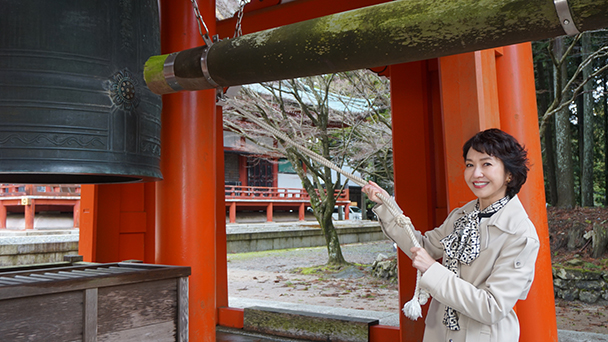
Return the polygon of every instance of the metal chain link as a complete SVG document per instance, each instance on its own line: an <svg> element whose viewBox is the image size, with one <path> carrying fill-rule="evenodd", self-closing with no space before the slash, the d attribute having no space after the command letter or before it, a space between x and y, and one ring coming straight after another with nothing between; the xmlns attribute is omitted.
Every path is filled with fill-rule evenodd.
<svg viewBox="0 0 608 342"><path fill-rule="evenodd" d="M199 33L206 44L207 46L211 46L213 43L210 37L209 36L209 31L199 10L198 5L196 0L190 0L192 4L195 16L197 20L198 30L199 28ZM205 33L203 34L201 25L201 23L205 30Z"/></svg>
<svg viewBox="0 0 608 342"><path fill-rule="evenodd" d="M233 38L236 38L241 36L242 35L242 31L241 26L243 15L243 11L246 4L249 3L249 0L240 0L239 5L239 9L237 15L237 21Z"/></svg>

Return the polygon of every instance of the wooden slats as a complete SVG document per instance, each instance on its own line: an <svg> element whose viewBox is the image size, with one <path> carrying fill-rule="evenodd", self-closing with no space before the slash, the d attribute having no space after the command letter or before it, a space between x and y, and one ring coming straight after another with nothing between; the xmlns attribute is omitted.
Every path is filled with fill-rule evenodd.
<svg viewBox="0 0 608 342"><path fill-rule="evenodd" d="M142 271L145 269L111 266L113 267L102 267L79 269L67 271L49 272L45 272L45 270L41 270L40 273L31 273L22 275L18 274L13 277L0 277L0 286L20 285L26 283L44 282L54 280L59 280L74 279L98 276L102 276L122 274L132 272Z"/></svg>
<svg viewBox="0 0 608 342"><path fill-rule="evenodd" d="M45 342L66 341L99 342L110 341L131 342L146 341L163 342L188 341L188 278L191 268L175 266L117 263L105 264L69 265L65 267L22 267L0 272L0 304L0 341L32 340Z"/></svg>

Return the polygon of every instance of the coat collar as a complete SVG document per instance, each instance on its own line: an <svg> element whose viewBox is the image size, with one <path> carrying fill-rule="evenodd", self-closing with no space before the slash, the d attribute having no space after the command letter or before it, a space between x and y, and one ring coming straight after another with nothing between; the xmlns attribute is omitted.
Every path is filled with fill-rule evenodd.
<svg viewBox="0 0 608 342"><path fill-rule="evenodd" d="M526 212L517 195L515 195L504 207L490 218L487 225L492 225L505 232L510 234L514 234L517 228L517 224L528 217ZM460 208L460 214L474 210L477 200L473 200Z"/></svg>

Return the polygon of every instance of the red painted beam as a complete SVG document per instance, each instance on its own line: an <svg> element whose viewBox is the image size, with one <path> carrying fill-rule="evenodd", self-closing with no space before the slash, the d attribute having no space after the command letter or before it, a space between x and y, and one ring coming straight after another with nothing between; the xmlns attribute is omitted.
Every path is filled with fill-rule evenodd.
<svg viewBox="0 0 608 342"><path fill-rule="evenodd" d="M220 307L218 310L218 325L233 328L242 329L244 325L244 309L224 307Z"/></svg>
<svg viewBox="0 0 608 342"><path fill-rule="evenodd" d="M295 1L282 5L266 7L260 9L245 13L244 14L241 27L243 35L276 27L283 26L298 22L369 6L387 2L387 0L334 0L330 1L324 0L302 0ZM232 38L234 34L236 23L235 17L223 20L217 22L216 30L221 38Z"/></svg>
<svg viewBox="0 0 608 342"><path fill-rule="evenodd" d="M369 342L400 342L400 329L397 327L381 325L375 325L370 327L369 334Z"/></svg>

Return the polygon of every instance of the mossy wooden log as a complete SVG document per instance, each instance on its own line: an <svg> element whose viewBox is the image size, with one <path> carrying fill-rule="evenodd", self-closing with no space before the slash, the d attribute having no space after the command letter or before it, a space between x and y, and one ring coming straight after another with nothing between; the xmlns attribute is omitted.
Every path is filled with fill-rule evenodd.
<svg viewBox="0 0 608 342"><path fill-rule="evenodd" d="M554 37L564 35L564 30L560 23L553 0L409 0L391 2L340 13L250 34L234 39L225 39L211 46L205 56L208 72L213 81L222 87L322 74L415 61ZM608 27L608 0L569 0L570 11L578 31L592 30ZM175 64L175 74L182 90L197 90L214 88L204 81L198 83L192 80L201 78L200 58L189 52L192 63ZM163 67L155 65L165 59L152 57L147 63L145 77L148 87L157 94L167 93L167 84L162 75ZM179 79L188 79L187 84L182 84Z"/></svg>

